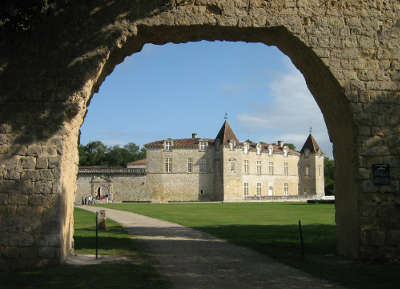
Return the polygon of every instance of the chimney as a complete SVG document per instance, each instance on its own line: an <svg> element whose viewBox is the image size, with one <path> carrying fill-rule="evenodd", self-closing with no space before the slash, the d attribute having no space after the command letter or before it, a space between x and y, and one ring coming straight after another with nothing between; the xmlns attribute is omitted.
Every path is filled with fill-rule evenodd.
<svg viewBox="0 0 400 289"><path fill-rule="evenodd" d="M283 141L278 140L280 141L278 141L278 145L281 149L283 146Z"/></svg>
<svg viewBox="0 0 400 289"><path fill-rule="evenodd" d="M198 134L196 133L192 133L192 139L194 139L198 138Z"/></svg>

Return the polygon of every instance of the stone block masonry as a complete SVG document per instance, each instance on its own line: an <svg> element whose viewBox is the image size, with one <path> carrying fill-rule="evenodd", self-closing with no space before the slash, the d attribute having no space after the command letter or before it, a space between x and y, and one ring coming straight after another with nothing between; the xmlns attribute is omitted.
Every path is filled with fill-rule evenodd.
<svg viewBox="0 0 400 289"><path fill-rule="evenodd" d="M100 0L85 3L77 2L65 7L55 5L50 13L31 25L29 32L12 32L0 24L0 240L0 268L15 269L61 262L72 249L74 192L77 173L79 130L87 110L87 105L106 77L126 56L139 52L145 43L163 44L203 40L220 40L258 42L276 46L287 55L303 74L310 90L322 111L333 144L336 163L336 218L339 254L357 258L400 260L400 246L396 242L400 213L399 209L400 153L399 91L400 57L400 4L398 0L340 1L253 0L249 1L214 0L200 1L112 1ZM390 186L379 186L372 184L369 173L373 164L390 164Z"/></svg>

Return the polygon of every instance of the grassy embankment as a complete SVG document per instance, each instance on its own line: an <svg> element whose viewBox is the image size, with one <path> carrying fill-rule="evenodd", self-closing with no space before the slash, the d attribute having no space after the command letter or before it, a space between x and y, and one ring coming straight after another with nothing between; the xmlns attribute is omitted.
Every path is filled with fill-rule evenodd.
<svg viewBox="0 0 400 289"><path fill-rule="evenodd" d="M130 257L130 261L125 263L113 264L89 265L79 267L66 265L21 272L5 273L7 272L0 272L0 288L5 289L23 288L30 289L41 289L45 288L50 289L80 289L95 288L101 289L105 288L122 289L138 288L147 289L159 288L163 289L170 288L170 283L156 272L154 268L147 262L142 250L127 234L118 224L110 220L107 220L107 231L99 233L99 255L121 255ZM75 252L79 254L95 254L95 214L79 209L75 209L74 215L75 219L75 232L74 236L75 244Z"/></svg>
<svg viewBox="0 0 400 289"><path fill-rule="evenodd" d="M298 268L315 276L356 289L377 288L400 288L400 282L397 277L400 270L400 265L378 264L364 264L341 259L335 256L336 232L334 217L335 211L333 205L310 205L302 203L205 203L180 204L110 204L105 207L129 211L173 222L209 233L239 245L249 247L261 253ZM301 258L298 234L298 219L302 220L305 248L305 260Z"/></svg>

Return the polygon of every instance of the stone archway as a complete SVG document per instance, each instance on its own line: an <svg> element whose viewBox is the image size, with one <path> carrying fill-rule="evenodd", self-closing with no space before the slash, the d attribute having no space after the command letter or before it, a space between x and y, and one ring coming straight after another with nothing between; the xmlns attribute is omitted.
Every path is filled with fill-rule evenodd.
<svg viewBox="0 0 400 289"><path fill-rule="evenodd" d="M397 133L400 129L399 97L400 85L400 5L397 0L351 1L251 0L245 1L191 0L117 1L99 0L84 4L74 4L63 7L54 7L54 13L43 19L28 33L2 34L0 45L0 252L0 268L12 269L60 262L71 252L73 229L73 202L78 159L77 147L79 132L89 101L106 77L127 56L139 51L145 43L163 44L169 42L177 43L202 40L221 40L259 42L276 46L289 57L305 77L307 84L323 113L334 148L334 153L337 164L337 194L336 215L339 253L356 258L373 258L398 259L400 255L399 203L400 153ZM375 186L371 180L371 168L373 164L387 164L391 166L391 185Z"/></svg>

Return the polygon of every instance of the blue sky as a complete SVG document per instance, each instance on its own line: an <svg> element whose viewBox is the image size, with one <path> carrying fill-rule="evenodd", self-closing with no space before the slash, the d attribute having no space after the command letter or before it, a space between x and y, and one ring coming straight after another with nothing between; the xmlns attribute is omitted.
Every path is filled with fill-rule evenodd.
<svg viewBox="0 0 400 289"><path fill-rule="evenodd" d="M231 42L212 42L202 41L183 44L168 44L161 46L146 44L142 51L126 58L106 79L91 101L84 123L81 128L81 145L98 139L108 145L121 145L131 142L142 145L152 141L167 138L182 138L191 137L191 133L196 132L201 137L214 139L224 120L224 114L228 112L228 121L240 140L264 141L270 143L281 140L295 144L299 150L307 137L311 126L314 135L323 151L332 158L332 149L321 111L308 90L302 75L285 55L276 48L257 43Z"/></svg>

